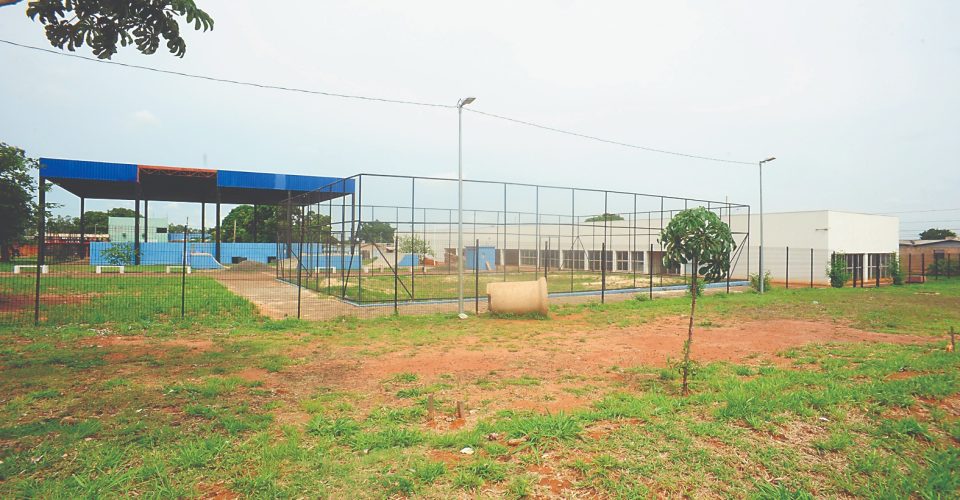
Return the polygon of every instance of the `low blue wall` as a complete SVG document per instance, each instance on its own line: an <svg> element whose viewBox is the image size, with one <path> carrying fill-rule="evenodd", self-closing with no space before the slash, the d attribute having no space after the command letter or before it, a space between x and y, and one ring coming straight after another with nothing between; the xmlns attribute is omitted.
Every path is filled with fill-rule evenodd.
<svg viewBox="0 0 960 500"><path fill-rule="evenodd" d="M477 255L478 250L477 247L466 247L464 255L465 257L465 269L470 270L474 270L479 259L479 271L496 271L496 248L492 246L479 246L479 255Z"/></svg>
<svg viewBox="0 0 960 500"><path fill-rule="evenodd" d="M278 247L276 243L222 243L220 264L231 265L236 258L264 263L268 263L278 259ZM141 243L141 265L180 265L182 261L183 243L151 243ZM338 255L331 255L329 259L324 255L322 245L316 244L304 244L303 249L304 259L306 267L335 267L339 269L351 266L350 255L342 258ZM207 254L214 256L216 249L215 243L187 243L188 264L199 269L215 268L217 263L210 257L196 254ZM103 255L103 251L115 244L108 242L91 242L90 247L90 265L110 265ZM358 256L353 259L352 268L359 269L360 261ZM300 245L295 245L293 249L295 255Z"/></svg>

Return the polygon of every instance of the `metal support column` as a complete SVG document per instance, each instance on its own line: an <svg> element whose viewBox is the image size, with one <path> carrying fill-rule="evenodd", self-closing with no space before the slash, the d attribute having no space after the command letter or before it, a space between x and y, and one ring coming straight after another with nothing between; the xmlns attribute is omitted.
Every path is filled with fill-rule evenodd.
<svg viewBox="0 0 960 500"><path fill-rule="evenodd" d="M140 245L141 241L140 226L140 207L141 189L139 184L137 183L135 199L134 242L134 261L135 265L139 265L141 261L140 256Z"/></svg>
<svg viewBox="0 0 960 500"><path fill-rule="evenodd" d="M42 176L39 177L38 201L38 209L39 213L38 222L37 257L37 262L35 278L34 323L39 325L40 311L40 300L41 282L42 266L45 265L45 253L46 247L45 243L46 217L46 204L45 200L46 194L46 178Z"/></svg>
<svg viewBox="0 0 960 500"><path fill-rule="evenodd" d="M219 188L217 188L217 194L215 214L216 218L216 224L215 257L216 261L219 263L221 259L221 194Z"/></svg>
<svg viewBox="0 0 960 500"><path fill-rule="evenodd" d="M86 237L85 218L85 198L81 196L80 201L79 230L80 230L79 245L79 257L84 258L86 257L85 242Z"/></svg>

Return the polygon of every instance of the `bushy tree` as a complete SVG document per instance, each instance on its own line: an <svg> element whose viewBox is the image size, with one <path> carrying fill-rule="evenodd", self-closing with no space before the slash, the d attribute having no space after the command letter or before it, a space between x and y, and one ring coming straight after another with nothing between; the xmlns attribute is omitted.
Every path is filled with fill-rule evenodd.
<svg viewBox="0 0 960 500"><path fill-rule="evenodd" d="M921 240L941 240L946 239L949 237L955 237L957 236L955 232L948 229L943 229L931 228L924 231L919 234Z"/></svg>
<svg viewBox="0 0 960 500"><path fill-rule="evenodd" d="M99 59L110 59L117 51L119 46L134 45L144 55L155 54L162 40L170 53L182 58L186 50L186 43L180 33L182 20L195 29L205 31L213 29L214 21L206 12L197 7L193 0L31 0L27 6L26 13L29 18L43 24L46 36L52 46L73 51L87 43ZM14 2L4 1L0 5L8 5Z"/></svg>
<svg viewBox="0 0 960 500"><path fill-rule="evenodd" d="M399 252L404 253L408 253L418 255L420 256L429 255L434 252L427 241L415 235L410 236L402 237L399 240Z"/></svg>
<svg viewBox="0 0 960 500"><path fill-rule="evenodd" d="M615 221L620 221L624 220L623 217L617 214L609 213L605 213L600 215L590 217L584 220L587 222L592 222Z"/></svg>
<svg viewBox="0 0 960 500"><path fill-rule="evenodd" d="M359 240L366 243L392 243L394 240L395 229L388 223L375 220L370 222L363 222L357 233Z"/></svg>
<svg viewBox="0 0 960 500"><path fill-rule="evenodd" d="M23 150L0 142L0 261L10 261L13 246L23 240L28 230L34 226L38 212L33 197L37 189L31 171L39 167L36 159L27 158Z"/></svg>
<svg viewBox="0 0 960 500"><path fill-rule="evenodd" d="M663 260L664 265L675 266L689 263L692 270L691 277L691 290L699 290L698 276L703 276L706 281L718 281L724 278L729 271L730 255L735 245L729 226L714 213L703 207L698 207L679 212L662 231L661 238L665 252ZM680 369L682 373L682 390L685 395L688 391L688 376L691 368L690 353L693 337L693 327L698 293L691 293L691 309L687 340L683 347L683 359Z"/></svg>

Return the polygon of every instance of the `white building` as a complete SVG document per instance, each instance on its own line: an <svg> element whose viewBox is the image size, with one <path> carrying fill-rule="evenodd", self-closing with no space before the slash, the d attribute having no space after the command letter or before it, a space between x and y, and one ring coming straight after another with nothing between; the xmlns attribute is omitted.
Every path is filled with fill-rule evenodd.
<svg viewBox="0 0 960 500"><path fill-rule="evenodd" d="M135 239L135 219L132 217L108 217L108 232L110 236L110 241L116 243L133 243ZM168 240L167 234L169 225L166 217L151 217L145 221L143 217L140 218L141 243L148 242L161 242L166 243Z"/></svg>
<svg viewBox="0 0 960 500"><path fill-rule="evenodd" d="M497 250L497 264L524 268L577 269L599 271L601 267L601 250L605 241L607 250L606 267L608 272L649 273L662 273L662 254L658 238L659 232L670 220L643 216L634 221L628 215L626 220L572 224L543 222L539 227L534 224L464 224L465 246L473 246L478 239L481 246L494 246ZM798 286L828 283L826 271L831 254L844 254L851 274L856 273L857 280L872 283L876 278L878 266L881 279L887 277L887 265L899 247L899 220L895 217L824 210L800 212L769 213L764 216L764 267L773 281ZM738 248L735 252L732 276L739 280L759 272L759 215L725 215L721 218L730 224ZM436 257L441 261L454 255L455 237L454 227L423 235L433 249L438 250Z"/></svg>
<svg viewBox="0 0 960 500"><path fill-rule="evenodd" d="M827 210L798 212L770 213L764 215L764 268L775 282L789 282L798 286L811 283L822 284L829 282L826 272L831 254L844 254L849 272L859 281L865 281L867 285L876 281L878 266L881 280L888 277L888 266L891 259L899 250L899 219L895 217ZM759 272L760 219L755 215L750 219L749 273L747 269L747 256L742 252L733 275L740 277ZM733 225L745 225L746 216L733 216Z"/></svg>

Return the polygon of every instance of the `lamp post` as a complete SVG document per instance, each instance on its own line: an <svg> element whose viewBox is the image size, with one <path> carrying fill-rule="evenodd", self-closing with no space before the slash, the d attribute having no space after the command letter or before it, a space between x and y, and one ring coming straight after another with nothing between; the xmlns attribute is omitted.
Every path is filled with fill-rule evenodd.
<svg viewBox="0 0 960 500"><path fill-rule="evenodd" d="M463 257L461 253L463 249L463 179L462 156L462 112L463 106L470 104L475 101L475 97L466 97L459 100L457 105L458 113L458 226L457 249L456 254L458 261L458 317L464 320L467 316L464 312L464 280Z"/></svg>
<svg viewBox="0 0 960 500"><path fill-rule="evenodd" d="M764 280L765 282L763 251L764 242L763 221L764 216L763 207L762 182L762 167L764 163L770 162L776 159L775 157L771 157L759 162L759 177L760 199L759 203L760 215L760 235L759 258L759 273L758 277L759 283L759 292L764 294Z"/></svg>

